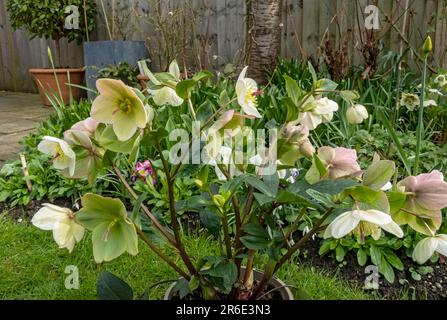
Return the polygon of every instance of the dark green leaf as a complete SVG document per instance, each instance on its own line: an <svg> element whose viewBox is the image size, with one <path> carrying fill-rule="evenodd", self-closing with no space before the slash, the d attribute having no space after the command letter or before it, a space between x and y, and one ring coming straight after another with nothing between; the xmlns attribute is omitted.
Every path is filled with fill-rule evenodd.
<svg viewBox="0 0 447 320"><path fill-rule="evenodd" d="M104 271L100 273L97 283L97 294L99 300L133 300L133 292L130 286L125 282L108 271Z"/></svg>

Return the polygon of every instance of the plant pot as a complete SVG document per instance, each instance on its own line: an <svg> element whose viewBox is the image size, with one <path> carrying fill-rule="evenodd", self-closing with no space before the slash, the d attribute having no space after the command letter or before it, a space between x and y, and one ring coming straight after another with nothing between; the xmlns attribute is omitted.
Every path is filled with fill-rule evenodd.
<svg viewBox="0 0 447 320"><path fill-rule="evenodd" d="M62 100L66 105L70 103L70 97L77 101L82 97L84 93L82 89L67 84L83 85L85 73L84 69L77 68L75 69L43 69L35 68L28 71L32 74L44 105L48 106L52 105L46 94L52 97L56 94L58 98L62 94ZM59 83L59 89L57 84L57 83Z"/></svg>
<svg viewBox="0 0 447 320"><path fill-rule="evenodd" d="M93 41L84 43L84 60L86 67L86 79L87 87L96 91L96 82L99 70L109 65L116 65L123 62L127 62L130 66L135 66L139 60L147 59L147 52L144 41ZM89 91L88 94L89 99L95 98L95 94Z"/></svg>
<svg viewBox="0 0 447 320"><path fill-rule="evenodd" d="M289 287L287 287L285 283L279 279L274 276L270 281L267 288L270 290L278 287L277 291L280 295L282 300L294 300L293 294ZM174 282L167 290L164 296L164 300L172 300L174 294L173 290L177 282ZM258 280L259 281L261 280L264 274L261 270L254 269L253 272L254 281ZM240 278L242 279L246 270L242 266Z"/></svg>

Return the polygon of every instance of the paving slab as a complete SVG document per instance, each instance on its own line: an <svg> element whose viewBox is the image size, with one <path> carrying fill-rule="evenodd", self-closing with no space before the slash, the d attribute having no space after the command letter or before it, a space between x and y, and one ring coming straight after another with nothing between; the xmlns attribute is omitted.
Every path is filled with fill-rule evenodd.
<svg viewBox="0 0 447 320"><path fill-rule="evenodd" d="M0 167L5 160L14 159L18 159L18 153L23 149L19 142L22 138L32 132L38 126L40 122L46 119L54 110L53 108L44 106L41 101L39 95L35 94L23 93L0 91Z"/></svg>

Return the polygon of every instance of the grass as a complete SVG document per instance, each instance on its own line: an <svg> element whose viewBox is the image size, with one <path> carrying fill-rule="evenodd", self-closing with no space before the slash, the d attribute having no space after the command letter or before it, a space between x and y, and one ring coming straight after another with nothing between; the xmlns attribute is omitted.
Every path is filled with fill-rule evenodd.
<svg viewBox="0 0 447 320"><path fill-rule="evenodd" d="M109 263L102 265L97 265L93 259L89 237L84 238L75 248L70 255L67 250L60 250L53 240L51 232L46 232L36 229L26 221L18 224L3 215L0 218L0 244L2 249L0 253L0 299L96 299L96 280L100 271L105 270L111 271L129 283L134 290L134 295L137 299L148 286L161 281L171 279L177 279L177 275L143 245L140 246L140 252L136 257L132 257L127 254ZM366 293L361 289L350 286L347 282L325 272L289 264L285 266L277 275L287 283L299 287L308 293L311 299L371 299L375 296ZM185 243L188 252L195 256L207 254L217 250L215 246L210 245L210 239L200 237L187 237ZM64 284L66 278L69 274L64 272L68 265L77 266L79 271L79 289L66 290ZM150 290L149 299L161 299L169 284L162 284Z"/></svg>

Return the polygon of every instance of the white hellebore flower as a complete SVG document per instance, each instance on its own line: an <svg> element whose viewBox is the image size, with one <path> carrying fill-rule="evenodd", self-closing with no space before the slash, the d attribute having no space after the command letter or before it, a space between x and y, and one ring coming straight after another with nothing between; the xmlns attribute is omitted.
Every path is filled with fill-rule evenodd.
<svg viewBox="0 0 447 320"><path fill-rule="evenodd" d="M413 111L417 108L418 108L420 104L420 100L418 95L414 94L402 93L400 103L401 106L405 106L409 111Z"/></svg>
<svg viewBox="0 0 447 320"><path fill-rule="evenodd" d="M73 250L75 243L80 241L83 237L84 233L84 227L75 222L74 217L74 213L69 209L50 204L45 204L33 217L31 221L33 225L42 230L53 230L53 238L60 248L67 248L70 252Z"/></svg>
<svg viewBox="0 0 447 320"><path fill-rule="evenodd" d="M262 118L256 107L257 105L257 97L258 89L257 84L254 80L250 78L246 78L246 75L248 67L247 65L240 74L236 84L236 90L237 98L238 102L245 114L259 118Z"/></svg>
<svg viewBox="0 0 447 320"><path fill-rule="evenodd" d="M425 100L423 105L425 106L423 107L436 107L437 105L436 101L431 99L429 100Z"/></svg>
<svg viewBox="0 0 447 320"><path fill-rule="evenodd" d="M391 233L400 238L404 235L400 227L392 220L391 216L378 210L371 209L369 210L354 210L346 212L337 217L326 229L324 235L325 239L332 237L338 239L343 237L350 233L358 226L360 222L367 222L377 226L386 231Z"/></svg>
<svg viewBox="0 0 447 320"><path fill-rule="evenodd" d="M322 123L331 121L333 117L333 113L337 111L339 107L336 102L325 97L321 97L314 99L312 96L307 103L303 107L303 109L299 116L299 123L310 130L314 130L316 128Z"/></svg>
<svg viewBox="0 0 447 320"><path fill-rule="evenodd" d="M447 76L443 74L440 74L442 75L438 75L434 80L434 83L440 87L443 87L447 86Z"/></svg>
<svg viewBox="0 0 447 320"><path fill-rule="evenodd" d="M429 237L425 238L418 243L415 248L412 255L413 260L420 264L424 264L428 260L430 259L432 255L436 252L444 256L447 256L447 235L442 234L433 237Z"/></svg>
<svg viewBox="0 0 447 320"><path fill-rule="evenodd" d="M168 86L163 86L162 88L154 90L148 90L149 93L153 95L154 103L160 106L166 105L177 106L183 105L184 100L176 94L176 90ZM175 84L180 81L180 71L177 63L174 59L171 63L169 67L169 73L173 76ZM164 85L154 77L150 77L151 83L152 81L154 85L161 86Z"/></svg>
<svg viewBox="0 0 447 320"><path fill-rule="evenodd" d="M348 123L353 124L359 124L366 120L369 116L367 109L362 105L358 104L352 106L347 110L346 115L346 116Z"/></svg>
<svg viewBox="0 0 447 320"><path fill-rule="evenodd" d="M53 164L55 168L61 170L68 169L69 175L73 176L75 169L76 157L74 152L67 142L58 138L48 136L44 136L42 141L38 144L38 150L43 153L50 155L53 159Z"/></svg>

